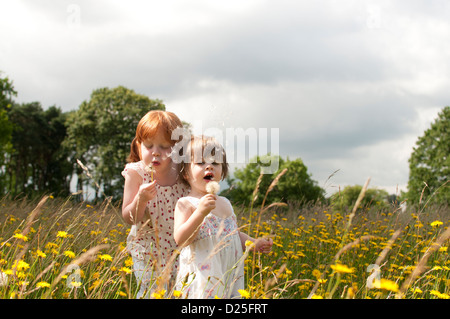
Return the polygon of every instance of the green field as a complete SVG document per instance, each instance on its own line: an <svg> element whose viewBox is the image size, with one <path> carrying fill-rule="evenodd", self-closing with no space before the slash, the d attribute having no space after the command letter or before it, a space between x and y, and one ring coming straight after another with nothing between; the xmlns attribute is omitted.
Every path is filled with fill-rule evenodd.
<svg viewBox="0 0 450 319"><path fill-rule="evenodd" d="M291 204L286 207L274 206L265 210L235 207L241 229L253 236L272 236L274 244L271 254L250 253L245 260L246 290L242 292L243 297L256 298L404 298L413 299L418 298L433 299L450 297L450 261L448 252L450 225L448 207L424 207L402 211L393 205L389 210L373 207L351 207L347 210L339 211L328 205L316 205L302 206ZM85 203L76 203L70 198L63 200L49 196L34 201L6 198L0 199L0 271L0 298L136 298L137 284L132 271L132 261L125 248L129 226L122 222L119 207L106 201L96 206ZM156 298L176 298L177 292L163 290L152 295Z"/></svg>

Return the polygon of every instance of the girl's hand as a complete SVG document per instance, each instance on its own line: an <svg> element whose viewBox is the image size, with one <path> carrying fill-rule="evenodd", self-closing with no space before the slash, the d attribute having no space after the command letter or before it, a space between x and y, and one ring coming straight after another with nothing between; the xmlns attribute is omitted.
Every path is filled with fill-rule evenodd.
<svg viewBox="0 0 450 319"><path fill-rule="evenodd" d="M205 216L211 212L216 206L216 196L212 194L208 194L204 196L200 199L200 201L198 207L199 212L201 212L201 214Z"/></svg>
<svg viewBox="0 0 450 319"><path fill-rule="evenodd" d="M261 252L264 253L270 253L271 249L272 249L273 241L271 238L260 238L255 241L255 251Z"/></svg>
<svg viewBox="0 0 450 319"><path fill-rule="evenodd" d="M145 183L139 186L138 196L140 196L140 199L144 201L145 202L147 202L151 200L156 197L157 193L156 188L156 181L154 181L150 183Z"/></svg>

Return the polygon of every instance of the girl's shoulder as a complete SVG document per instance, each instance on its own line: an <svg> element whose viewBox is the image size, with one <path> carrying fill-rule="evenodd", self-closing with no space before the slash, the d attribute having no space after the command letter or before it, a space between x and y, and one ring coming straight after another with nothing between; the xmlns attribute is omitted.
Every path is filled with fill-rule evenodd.
<svg viewBox="0 0 450 319"><path fill-rule="evenodd" d="M223 196L217 196L218 198L219 199L224 202L228 204L228 205L232 207L232 205L229 199Z"/></svg>
<svg viewBox="0 0 450 319"><path fill-rule="evenodd" d="M194 211L197 207L199 202L199 199L189 196L185 196L180 198L179 198L176 204L177 209L180 211L185 213L190 211L190 212Z"/></svg>
<svg viewBox="0 0 450 319"><path fill-rule="evenodd" d="M181 197L178 201L180 204L185 205L189 203L192 206L197 207L200 201L200 198L195 197L191 196L183 196L185 197ZM232 205L228 198L221 196L217 196L218 200L221 201L227 205L228 205L233 209Z"/></svg>
<svg viewBox="0 0 450 319"><path fill-rule="evenodd" d="M183 196L178 200L178 204L179 203L184 206L185 205L190 204L190 205L195 207L199 205L200 199L192 196Z"/></svg>
<svg viewBox="0 0 450 319"><path fill-rule="evenodd" d="M126 164L124 169L121 173L124 178L128 173L130 171L134 171L138 173L143 179L146 173L145 170L145 166L143 162L141 161L137 162L133 162L129 163Z"/></svg>

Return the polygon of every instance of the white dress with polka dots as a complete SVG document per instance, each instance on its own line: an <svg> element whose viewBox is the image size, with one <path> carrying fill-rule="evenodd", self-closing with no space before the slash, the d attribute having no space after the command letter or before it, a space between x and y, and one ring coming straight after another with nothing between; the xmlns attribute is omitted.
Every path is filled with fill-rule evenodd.
<svg viewBox="0 0 450 319"><path fill-rule="evenodd" d="M157 192L157 196L152 200L147 203L145 218L132 226L127 239L127 249L131 255L133 260L133 269L136 277L140 285L140 289L137 295L138 298L149 296L152 287L148 288L169 264L173 252L177 246L173 236L174 218L174 209L179 198L188 194L189 188L180 182L170 186L164 186L156 185ZM145 165L141 160L140 162L128 163L122 173L124 177L128 170L135 170L143 179L143 183L151 183L151 174L145 171ZM174 260L170 274L171 281L175 280L178 267L178 261Z"/></svg>

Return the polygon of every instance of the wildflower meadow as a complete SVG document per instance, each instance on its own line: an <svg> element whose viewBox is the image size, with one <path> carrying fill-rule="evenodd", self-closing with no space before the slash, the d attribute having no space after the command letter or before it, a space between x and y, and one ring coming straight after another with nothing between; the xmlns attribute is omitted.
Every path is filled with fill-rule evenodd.
<svg viewBox="0 0 450 319"><path fill-rule="evenodd" d="M274 203L257 207L234 207L241 229L255 237L272 237L274 244L271 254L249 253L245 260L246 289L241 291L242 298L299 299L345 298L362 299L450 299L450 263L448 249L450 233L449 206L433 206L423 201L419 207L402 210L398 203L392 203L390 208L379 208L377 204L365 208L357 201L353 207L338 209L329 204L311 203L307 205ZM45 196L36 200L0 198L0 298L12 299L120 299L135 298L139 287L133 274L132 261L126 250L126 239L130 226L123 222L120 215L120 205L107 200L95 205L84 202L77 202L71 197L64 199ZM161 289L152 294L153 298L181 298L178 291ZM263 196L255 189L255 196ZM359 200L365 195L362 190Z"/></svg>

